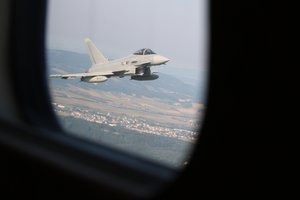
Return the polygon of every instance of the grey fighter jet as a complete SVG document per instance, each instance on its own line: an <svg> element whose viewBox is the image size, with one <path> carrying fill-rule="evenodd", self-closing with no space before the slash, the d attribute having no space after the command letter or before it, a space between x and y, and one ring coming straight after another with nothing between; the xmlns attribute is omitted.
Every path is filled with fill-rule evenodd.
<svg viewBox="0 0 300 200"><path fill-rule="evenodd" d="M85 73L67 74L56 74L50 75L50 77L57 78L68 79L81 78L81 81L92 83L97 83L106 81L109 77L118 77L131 76L131 80L137 80L141 81L150 80L154 80L159 77L156 73L151 73L151 66L161 65L166 63L170 60L163 56L155 54L152 50L147 48L141 49L134 53L126 57L110 61L100 52L92 41L86 37L85 42L87 45L89 52L90 58L92 65Z"/></svg>

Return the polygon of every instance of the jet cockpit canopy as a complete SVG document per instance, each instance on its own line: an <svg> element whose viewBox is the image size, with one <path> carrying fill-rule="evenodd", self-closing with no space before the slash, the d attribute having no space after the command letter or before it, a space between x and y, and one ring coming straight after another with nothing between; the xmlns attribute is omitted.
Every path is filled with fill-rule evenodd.
<svg viewBox="0 0 300 200"><path fill-rule="evenodd" d="M148 48L145 48L141 49L135 52L134 55L147 55L154 54L156 53L152 51L152 50Z"/></svg>

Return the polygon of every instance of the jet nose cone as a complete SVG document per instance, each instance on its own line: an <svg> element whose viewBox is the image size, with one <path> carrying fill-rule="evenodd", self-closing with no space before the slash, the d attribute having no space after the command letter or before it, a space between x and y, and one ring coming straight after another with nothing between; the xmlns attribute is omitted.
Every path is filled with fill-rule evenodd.
<svg viewBox="0 0 300 200"><path fill-rule="evenodd" d="M170 61L171 60L165 57L163 57L162 60L164 64Z"/></svg>
<svg viewBox="0 0 300 200"><path fill-rule="evenodd" d="M155 56L154 60L154 64L157 65L159 65L167 63L167 62L171 60L163 56L158 56L160 55L156 56Z"/></svg>

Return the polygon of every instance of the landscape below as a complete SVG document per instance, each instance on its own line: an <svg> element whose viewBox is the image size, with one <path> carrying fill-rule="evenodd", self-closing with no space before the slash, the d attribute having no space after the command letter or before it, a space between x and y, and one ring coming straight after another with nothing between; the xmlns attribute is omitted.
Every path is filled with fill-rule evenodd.
<svg viewBox="0 0 300 200"><path fill-rule="evenodd" d="M95 84L80 82L80 79L69 80L55 79L49 78L49 87L52 98L52 102L53 108L57 115L62 127L70 134L98 143L107 145L140 156L144 157L175 168L181 168L188 162L189 156L198 136L198 131L201 125L201 121L205 108L203 100L200 97L201 91L197 87L185 83L176 77L161 73L159 73L160 77L154 81L138 81L130 80L130 77L118 78L112 78L103 83ZM85 71L90 65L90 63L88 55L59 50L49 50L47 57L49 74L62 73L79 73Z"/></svg>

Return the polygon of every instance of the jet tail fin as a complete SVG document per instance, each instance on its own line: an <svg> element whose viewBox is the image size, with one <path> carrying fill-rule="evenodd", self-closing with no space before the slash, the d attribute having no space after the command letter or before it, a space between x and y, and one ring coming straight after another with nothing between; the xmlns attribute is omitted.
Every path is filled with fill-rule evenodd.
<svg viewBox="0 0 300 200"><path fill-rule="evenodd" d="M105 58L103 54L99 51L95 45L91 40L92 39L86 38L85 39L85 43L86 43L89 50L89 53L91 61L93 65L98 64L104 64L109 62L107 58Z"/></svg>

